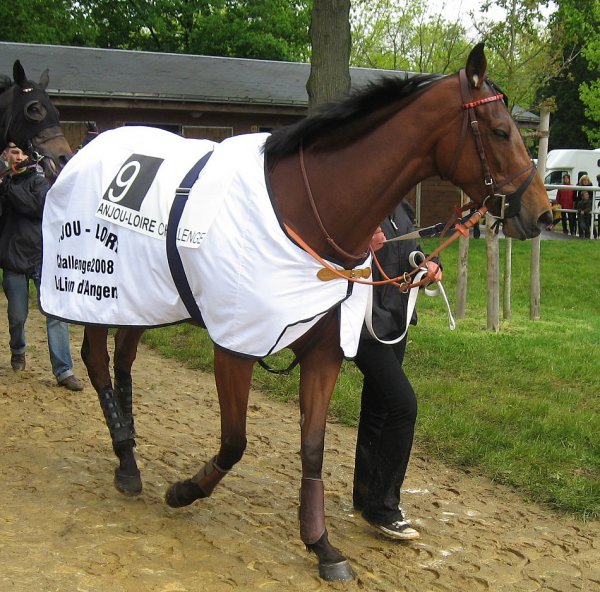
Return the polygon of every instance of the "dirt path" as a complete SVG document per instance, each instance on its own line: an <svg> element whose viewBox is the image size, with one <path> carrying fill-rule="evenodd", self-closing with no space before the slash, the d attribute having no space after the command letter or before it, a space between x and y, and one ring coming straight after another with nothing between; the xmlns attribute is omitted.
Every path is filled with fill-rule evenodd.
<svg viewBox="0 0 600 592"><path fill-rule="evenodd" d="M142 347L134 380L137 408L138 454L144 481L144 493L134 500L121 497L112 486L114 460L96 396L88 382L83 393L72 393L56 386L50 372L43 320L36 310L28 323L28 367L23 373L13 374L8 360L5 298L0 296L2 351L0 358L0 386L2 496L0 506L0 591L29 592L174 592L247 590L450 591L600 591L600 523L585 524L556 516L537 506L523 503L515 494L482 478L447 469L415 452L403 496L409 514L423 535L414 543L393 543L375 535L351 508L351 484L355 429L329 424L326 445L326 509L331 540L347 554L358 576L354 582L328 584L318 579L315 560L306 553L299 539L296 516L299 479L299 431L296 407L268 401L261 393L252 392L249 417L249 444L245 457L209 499L175 511L164 505L163 496L168 483L191 475L217 448L219 416L212 376L189 370ZM72 337L77 361L82 329L73 328ZM83 379L83 366L78 360L76 370Z"/></svg>

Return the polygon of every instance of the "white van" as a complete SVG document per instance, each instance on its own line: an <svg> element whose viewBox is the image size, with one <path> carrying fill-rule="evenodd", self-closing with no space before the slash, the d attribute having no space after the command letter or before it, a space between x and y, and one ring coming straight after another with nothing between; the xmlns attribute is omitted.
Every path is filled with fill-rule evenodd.
<svg viewBox="0 0 600 592"><path fill-rule="evenodd" d="M548 152L544 177L544 181L546 185L561 185L563 174L570 174L571 184L576 185L580 177L586 173L594 186L598 183L596 177L600 172L600 149L593 150L571 149L559 149ZM548 191L549 199L555 200L556 189Z"/></svg>

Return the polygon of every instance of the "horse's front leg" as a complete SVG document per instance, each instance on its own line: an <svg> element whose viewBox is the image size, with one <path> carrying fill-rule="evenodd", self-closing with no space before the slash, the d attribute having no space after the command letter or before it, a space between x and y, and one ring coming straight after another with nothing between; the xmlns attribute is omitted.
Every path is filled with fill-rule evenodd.
<svg viewBox="0 0 600 592"><path fill-rule="evenodd" d="M215 377L221 413L221 441L219 453L209 460L194 477L171 485L166 494L166 503L172 507L180 507L188 505L196 500L210 496L215 487L227 473L241 458L246 447L246 423L248 399L254 361L236 356L215 346Z"/></svg>
<svg viewBox="0 0 600 592"><path fill-rule="evenodd" d="M117 396L124 416L131 424L134 433L135 435L133 405L132 376L131 370L137 355L137 350L141 337L145 330L145 328L131 327L118 329L114 339L115 344L114 361L114 390Z"/></svg>
<svg viewBox="0 0 600 592"><path fill-rule="evenodd" d="M334 547L329 543L325 522L324 499L324 486L322 478L322 470L326 421L329 404L340 368L343 356L339 343L339 329L332 314L323 321L326 325L321 331L319 342L308 352L304 353L301 359L300 389L302 479L300 493L300 536L308 549L317 555L319 562L319 575L326 580L350 580L355 576L347 559Z"/></svg>
<svg viewBox="0 0 600 592"><path fill-rule="evenodd" d="M131 369L135 360L140 339L146 329L135 327L117 329L114 339L115 346L114 353L114 392L122 413L124 423L128 426L131 437L131 441L119 446L118 456L120 464L115 473L115 485L118 490L127 495L134 495L140 493L142 489L142 481L134 453L135 443L135 430L134 425L132 381Z"/></svg>
<svg viewBox="0 0 600 592"><path fill-rule="evenodd" d="M100 404L111 438L114 452L119 459L119 467L115 470L114 483L117 490L126 495L138 495L142 489L141 477L134 456L135 441L131 418L126 416L123 412L118 395L113 388L109 368L109 356L107 346L108 329L106 327L86 326L81 350L82 358L86 366L90 380L98 395Z"/></svg>

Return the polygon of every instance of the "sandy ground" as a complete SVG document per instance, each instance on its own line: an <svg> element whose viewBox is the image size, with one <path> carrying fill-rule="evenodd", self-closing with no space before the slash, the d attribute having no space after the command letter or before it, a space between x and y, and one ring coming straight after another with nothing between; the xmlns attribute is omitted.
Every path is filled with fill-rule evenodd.
<svg viewBox="0 0 600 592"><path fill-rule="evenodd" d="M34 310L28 323L28 367L23 373L12 373L7 345L0 357L0 398L2 494L0 508L0 591L172 592L248 590L449 591L600 591L600 523L580 523L522 501L516 494L481 477L451 470L415 451L402 498L406 509L423 537L411 543L390 542L376 534L351 508L351 485L355 429L329 424L326 442L326 508L330 538L349 558L357 574L355 582L329 584L318 579L315 559L306 552L298 536L297 505L300 472L298 413L295 406L271 402L258 392L251 393L247 454L209 498L180 510L169 509L162 500L169 483L194 473L218 448L219 416L212 376L188 370L141 347L133 380L137 407L138 456L144 480L144 492L135 499L124 498L112 486L114 459L96 397L78 357L82 328L71 330L77 374L87 379L84 392L73 393L57 387L51 375L42 317ZM0 325L3 344L8 343L4 297L0 295Z"/></svg>

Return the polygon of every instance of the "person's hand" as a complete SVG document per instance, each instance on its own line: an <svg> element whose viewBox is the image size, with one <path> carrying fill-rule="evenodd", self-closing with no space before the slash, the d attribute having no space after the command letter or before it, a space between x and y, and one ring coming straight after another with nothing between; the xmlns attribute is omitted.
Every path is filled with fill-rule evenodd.
<svg viewBox="0 0 600 592"><path fill-rule="evenodd" d="M370 247L373 251L376 251L383 247L386 239L385 235L380 227L378 227L373 235L371 240Z"/></svg>
<svg viewBox="0 0 600 592"><path fill-rule="evenodd" d="M437 282L442 280L442 271L441 267L438 262L433 261L429 261L427 264L428 279L429 277L431 282Z"/></svg>

